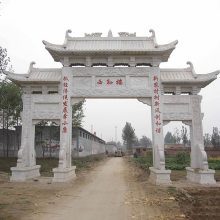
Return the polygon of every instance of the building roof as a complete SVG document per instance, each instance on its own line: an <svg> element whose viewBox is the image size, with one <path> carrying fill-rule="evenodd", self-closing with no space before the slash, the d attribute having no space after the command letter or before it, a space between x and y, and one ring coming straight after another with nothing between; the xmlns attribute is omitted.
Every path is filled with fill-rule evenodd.
<svg viewBox="0 0 220 220"><path fill-rule="evenodd" d="M61 76L61 68L35 68L32 66L36 63L35 62L31 62L30 65L28 72L29 73L23 74L16 74L8 71L4 71L7 76L7 78L15 82L20 83L40 83L44 82L51 83L56 83L60 82Z"/></svg>
<svg viewBox="0 0 220 220"><path fill-rule="evenodd" d="M174 84L172 83L179 84L186 84L184 83L191 84L198 84L198 86L202 88L206 86L216 79L217 79L217 76L220 72L219 70L206 74L196 74L192 63L188 61L187 63L189 66L188 68L180 69L161 69L161 82L164 84Z"/></svg>
<svg viewBox="0 0 220 220"><path fill-rule="evenodd" d="M85 34L85 37L72 37L68 35L71 33L71 30L67 30L64 43L60 45L50 43L46 41L43 41L46 49L47 49L54 59L54 60L59 62L64 56L76 56L78 55L85 56L101 54L107 54L114 55L112 54L133 55L162 55L167 58L164 59L167 60L170 55L175 48L178 41L174 41L168 44L162 45L158 45L156 41L155 34L154 30L150 30L153 36L147 37L136 37L136 33L131 34L126 32L120 32L119 37L115 37L114 38L110 30L107 37L101 37L102 33Z"/></svg>
<svg viewBox="0 0 220 220"><path fill-rule="evenodd" d="M194 68L191 62L186 62L190 65L188 68L170 69L161 69L161 82L164 84L185 84L183 83L192 84L196 84L200 87L202 88L206 86L214 80L216 79L220 71L217 71L206 74L196 74L194 70ZM19 84L24 83L59 83L61 79L61 68L52 69L52 68L45 69L39 68L33 68L34 62L32 62L29 69L27 74L17 74L5 71L6 75L7 73L7 78ZM89 68L95 68L93 67L88 67ZM131 68L129 67L124 67L127 68ZM87 67L83 67L83 68L87 68Z"/></svg>
<svg viewBox="0 0 220 220"><path fill-rule="evenodd" d="M79 126L71 128L77 130L82 131L87 134L98 140L99 142L104 143L105 143L105 141L97 136L96 136L95 132L94 134L81 127L77 127Z"/></svg>

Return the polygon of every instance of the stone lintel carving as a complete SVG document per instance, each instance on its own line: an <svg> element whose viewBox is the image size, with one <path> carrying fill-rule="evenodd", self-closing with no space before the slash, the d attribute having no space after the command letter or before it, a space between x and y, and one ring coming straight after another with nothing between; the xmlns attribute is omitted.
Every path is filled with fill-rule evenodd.
<svg viewBox="0 0 220 220"><path fill-rule="evenodd" d="M60 112L58 108L57 111L35 111L33 112L33 116L32 116L34 120L58 120L60 117Z"/></svg>
<svg viewBox="0 0 220 220"><path fill-rule="evenodd" d="M132 33L126 32L120 32L118 33L120 37L136 37L136 32Z"/></svg>
<svg viewBox="0 0 220 220"><path fill-rule="evenodd" d="M54 95L46 94L45 95L43 94L41 95L32 95L33 102L36 103L43 104L41 103L50 104L58 104L60 101L60 95L58 94L52 94Z"/></svg>
<svg viewBox="0 0 220 220"><path fill-rule="evenodd" d="M159 67L159 66L162 61L163 60L158 57L156 58L153 57L151 65L153 66L151 67Z"/></svg>
<svg viewBox="0 0 220 220"><path fill-rule="evenodd" d="M176 112L178 113L168 113L164 112L163 115L163 119L166 121L183 121L188 120L186 121L191 120L192 120L192 114L188 113L189 114L181 113Z"/></svg>
<svg viewBox="0 0 220 220"><path fill-rule="evenodd" d="M168 95L163 95L163 102L166 103L172 103L176 104L179 103L183 103L185 104L190 103L190 97L192 96L184 96Z"/></svg>
<svg viewBox="0 0 220 220"><path fill-rule="evenodd" d="M89 76L97 76L95 77L104 76L144 76L149 76L151 72L151 71L149 68L145 67L131 67L127 68L115 67L102 68L96 67L88 68L90 67L78 67L76 68L72 68L72 73L74 76L84 76L82 77Z"/></svg>
<svg viewBox="0 0 220 220"><path fill-rule="evenodd" d="M201 88L196 87L198 86L193 86L192 89L192 95L198 95L199 91L200 93Z"/></svg>
<svg viewBox="0 0 220 220"><path fill-rule="evenodd" d="M46 119L44 120L40 119L34 119L32 120L33 124L34 125L38 125L40 122L48 120ZM58 125L60 124L60 120L58 119L50 119L50 121Z"/></svg>
<svg viewBox="0 0 220 220"><path fill-rule="evenodd" d="M102 35L102 33L100 32L96 32L92 33L89 33L91 34L85 33L85 37L101 37Z"/></svg>
<svg viewBox="0 0 220 220"><path fill-rule="evenodd" d="M183 119L182 123L188 126L192 126L192 121L190 120L187 121L187 120L184 121Z"/></svg>
<svg viewBox="0 0 220 220"><path fill-rule="evenodd" d="M171 122L167 120L163 120L163 126L165 126Z"/></svg>
<svg viewBox="0 0 220 220"><path fill-rule="evenodd" d="M143 103L143 104L147 104L149 106L153 105L152 104L152 99L150 98L138 98L137 100Z"/></svg>

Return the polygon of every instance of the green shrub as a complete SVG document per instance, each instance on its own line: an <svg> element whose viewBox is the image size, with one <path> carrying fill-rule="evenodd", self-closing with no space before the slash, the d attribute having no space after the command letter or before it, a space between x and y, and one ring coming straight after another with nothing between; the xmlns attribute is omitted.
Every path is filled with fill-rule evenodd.
<svg viewBox="0 0 220 220"><path fill-rule="evenodd" d="M220 160L212 160L214 159L208 161L209 165L210 170L211 169L220 170Z"/></svg>
<svg viewBox="0 0 220 220"><path fill-rule="evenodd" d="M189 158L190 158L188 153L183 152L179 152L178 154L177 152L175 159L176 157L176 163L179 164L185 165L186 164L189 162Z"/></svg>

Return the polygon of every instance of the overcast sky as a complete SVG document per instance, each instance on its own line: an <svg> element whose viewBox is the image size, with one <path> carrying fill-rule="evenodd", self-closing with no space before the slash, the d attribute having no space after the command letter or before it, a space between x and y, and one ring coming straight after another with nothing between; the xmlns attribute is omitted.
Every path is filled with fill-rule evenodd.
<svg viewBox="0 0 220 220"><path fill-rule="evenodd" d="M115 37L120 31L136 32L138 36L150 36L149 29L155 29L158 44L165 44L175 40L179 41L178 45L171 55L169 62L161 65L161 67L169 67L186 68L186 61L192 61L194 65L196 73L203 74L211 72L220 69L220 0L138 0L133 1L123 0L113 0L109 1L101 0L17 0L1 0L0 9L0 45L8 49L8 54L11 58L13 68L16 73L26 73L31 61L36 61L36 67L42 68L61 67L60 63L55 63L49 53L45 50L42 39L57 44L63 44L66 29L72 29L72 36L84 36L84 33L97 32L102 32L105 37L109 29L111 29ZM142 104L136 100L103 100L87 100L85 107L85 114L84 127L90 131L92 125L97 134L107 141L115 139L116 125L117 127L117 140L121 140L121 131L126 122L130 122L135 129L136 134L139 138L143 135L151 136L151 126L150 107ZM200 94L203 95L202 110L205 114L203 122L204 132L212 133L212 126L220 127L220 78L202 90ZM173 123L164 127L164 134L168 130L172 130L181 124L177 124Z"/></svg>

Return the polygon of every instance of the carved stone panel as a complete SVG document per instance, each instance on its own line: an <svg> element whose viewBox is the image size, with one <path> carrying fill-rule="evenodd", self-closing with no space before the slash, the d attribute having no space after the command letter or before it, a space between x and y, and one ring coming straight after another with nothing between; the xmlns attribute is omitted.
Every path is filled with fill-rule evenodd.
<svg viewBox="0 0 220 220"><path fill-rule="evenodd" d="M163 110L164 120L177 121L190 120L192 119L191 106L190 98L189 96L173 95L169 95L171 96L164 95L163 98Z"/></svg>
<svg viewBox="0 0 220 220"><path fill-rule="evenodd" d="M146 88L148 91L150 87L149 81L149 77L132 77L134 76L130 77L130 80L131 88Z"/></svg>
<svg viewBox="0 0 220 220"><path fill-rule="evenodd" d="M89 68L83 67L85 68L72 68L72 78L71 97L76 98L128 98L151 97L152 95L151 83L149 78L150 72L150 68L126 67L110 67L106 68L96 67Z"/></svg>
<svg viewBox="0 0 220 220"><path fill-rule="evenodd" d="M32 119L50 120L55 119L60 119L60 113L61 109L60 102L60 95L56 94L52 94L50 95L32 95L32 109L33 107Z"/></svg>
<svg viewBox="0 0 220 220"><path fill-rule="evenodd" d="M92 86L92 78L91 76L87 77L86 76L84 77L73 77L73 86L76 88L91 88Z"/></svg>

